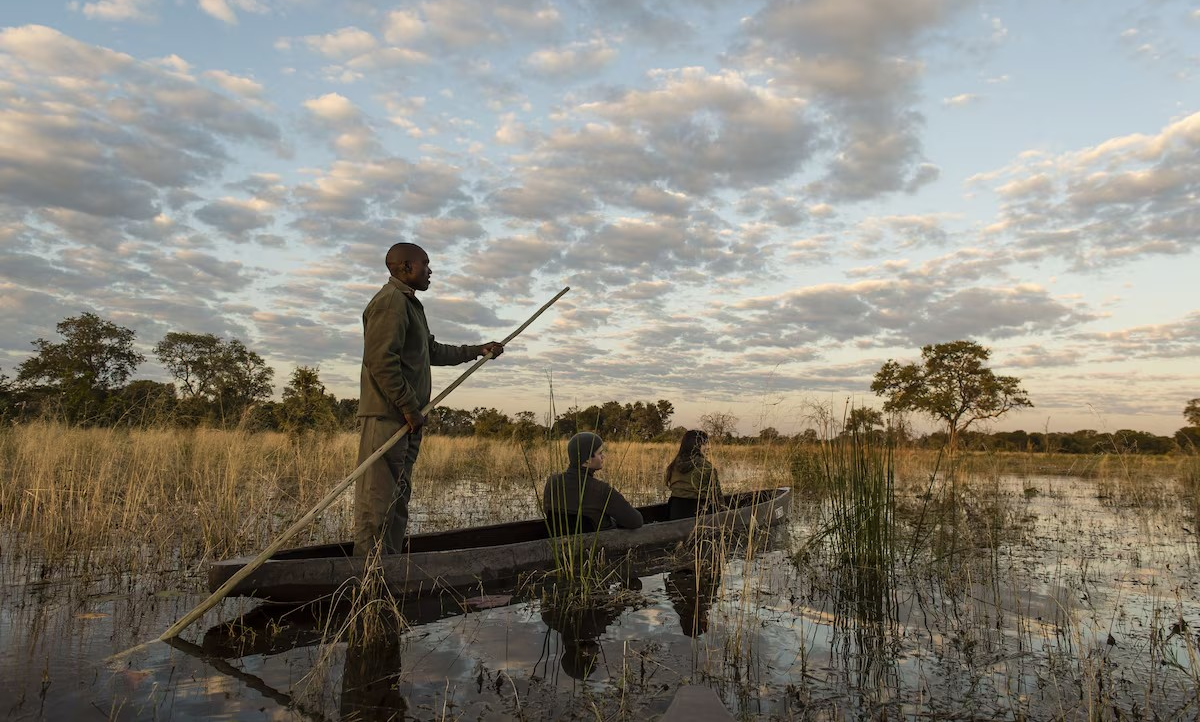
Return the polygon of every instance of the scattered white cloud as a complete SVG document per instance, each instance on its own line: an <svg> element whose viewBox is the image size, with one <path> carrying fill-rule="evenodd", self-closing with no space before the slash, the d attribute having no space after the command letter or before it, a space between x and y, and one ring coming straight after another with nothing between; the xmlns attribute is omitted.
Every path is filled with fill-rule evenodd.
<svg viewBox="0 0 1200 722"><path fill-rule="evenodd" d="M765 0L739 11L711 2L676 4L645 0L576 4L537 0L420 0L400 5L357 2L336 12L304 0L187 0L170 5L153 0L95 0L66 6L96 42L82 42L43 25L0 29L0 353L14 359L82 304L133 325L149 341L172 329L211 331L252 340L282 369L305 362L354 393L361 307L384 279L382 251L399 239L421 243L433 256L434 286L426 299L439 341L476 342L566 284L574 290L488 382L519 390L543 384L547 368L574 390L708 402L754 395L861 391L884 358L959 336L994 345L998 362L1048 386L1086 364L1180 369L1200 351L1193 304L1182 290L1178 320L1145 323L1139 279L1113 276L1159 257L1179 269L1196 253L1200 122L1193 110L1136 134L1113 112L1066 131L1059 119L1040 115L1038 141L996 127L997 147L1028 147L1004 167L973 175L960 199L926 140L925 111L941 132L978 134L955 109L983 102L1000 113L1025 112L1030 69L996 46L1046 35L1026 17L1035 7L1005 8L1002 20L963 0ZM1150 62L1125 63L1166 83L1196 67L1178 27L1198 13L1175 1L1110 17L1102 39ZM185 13L218 34L252 40L232 54L196 43L141 43L120 22L151 22L168 31ZM1038 404L1086 404L1086 392L1063 388ZM277 14L267 38L248 14ZM977 161L970 151L946 163L955 173ZM1075 148L1070 138L1098 137L1110 139Z"/></svg>
<svg viewBox="0 0 1200 722"><path fill-rule="evenodd" d="M107 21L149 21L155 18L155 9L159 0L101 0L97 2L71 3L71 7L81 12L88 18Z"/></svg>
<svg viewBox="0 0 1200 722"><path fill-rule="evenodd" d="M270 214L271 204L259 199L244 199L222 198L199 208L194 214L196 218L233 237L243 237L247 232L264 228L272 224L275 219Z"/></svg>
<svg viewBox="0 0 1200 722"><path fill-rule="evenodd" d="M238 76L221 70L205 71L204 76L226 91L245 98L262 98L265 89L262 84L250 78Z"/></svg>
<svg viewBox="0 0 1200 722"><path fill-rule="evenodd" d="M1098 342L1098 347L1105 349L1116 359L1141 358L1171 358L1192 359L1200 357L1200 311L1192 311L1180 319L1159 324L1137 326L1111 331L1079 333L1073 337L1081 340Z"/></svg>
<svg viewBox="0 0 1200 722"><path fill-rule="evenodd" d="M216 19L230 25L236 25L238 21L237 17L233 10L225 0L198 0L198 7L205 13Z"/></svg>
<svg viewBox="0 0 1200 722"><path fill-rule="evenodd" d="M158 215L164 189L181 188L216 174L229 160L221 141L279 144L280 128L253 110L177 74L117 52L82 43L44 26L28 26L0 31L0 48L14 76L27 85L25 95L0 101L0 202L75 210L99 216L130 219L150 219Z"/></svg>
<svg viewBox="0 0 1200 722"><path fill-rule="evenodd" d="M617 51L603 39L594 39L586 42L578 42L563 47L542 49L531 53L525 60L526 67L534 74L542 77L558 79L577 78L597 73L617 57Z"/></svg>
<svg viewBox="0 0 1200 722"><path fill-rule="evenodd" d="M394 44L411 43L418 40L426 34L426 25L417 12L410 10L392 10L385 19L383 36L386 41Z"/></svg>
<svg viewBox="0 0 1200 722"><path fill-rule="evenodd" d="M1178 255L1196 250L1195 198L1200 195L1200 112L1177 119L1152 135L1138 133L1113 138L1094 146L1056 155L1044 153L1024 154L1008 167L972 178L971 184L990 183L1002 200L1001 215L986 231L991 235L1008 237L1026 261L1048 256L1065 258L1079 268L1108 265L1146 255Z"/></svg>
<svg viewBox="0 0 1200 722"><path fill-rule="evenodd" d="M378 41L372 34L356 27L344 27L332 33L321 35L306 36L302 39L306 46L328 58L338 60L344 60L368 53L378 47Z"/></svg>
<svg viewBox="0 0 1200 722"><path fill-rule="evenodd" d="M942 99L942 105L952 107L963 107L976 104L982 100L982 96L976 94L964 93Z"/></svg>
<svg viewBox="0 0 1200 722"><path fill-rule="evenodd" d="M919 134L923 120L914 107L915 88L925 69L913 53L916 43L968 5L960 0L925 0L913 3L896 3L885 0L816 0L805 3L771 2L743 22L744 36L741 48L730 57L749 69L769 75L774 82L821 103L829 117L822 124L836 150L829 159L826 176L811 186L811 192L831 199L858 200L898 191L911 193L937 178L937 168L923 159Z"/></svg>
<svg viewBox="0 0 1200 722"><path fill-rule="evenodd" d="M304 101L304 106L317 124L333 132L332 144L340 157L363 158L378 154L383 149L375 132L367 121L365 114L352 102L344 96L337 93L328 93L322 96Z"/></svg>

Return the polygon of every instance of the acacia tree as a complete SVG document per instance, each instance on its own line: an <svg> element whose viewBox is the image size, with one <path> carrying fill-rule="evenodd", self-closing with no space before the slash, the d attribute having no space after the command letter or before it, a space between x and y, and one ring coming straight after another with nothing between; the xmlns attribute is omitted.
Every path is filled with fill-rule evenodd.
<svg viewBox="0 0 1200 722"><path fill-rule="evenodd" d="M57 398L68 421L81 421L99 412L109 394L121 387L144 359L143 355L133 350L135 331L117 325L89 311L78 316L67 318L57 324L56 329L64 342L54 343L41 338L32 342L37 354L19 364L16 383L43 398Z"/></svg>
<svg viewBox="0 0 1200 722"><path fill-rule="evenodd" d="M971 341L959 340L947 343L922 346L922 362L902 365L890 358L875 375L871 388L874 393L886 398L883 409L889 412L913 411L925 414L944 424L948 434L948 445L952 450L956 446L958 435L977 421L999 417L1015 408L1033 406L1017 377L998 376L984 365L990 356L990 350Z"/></svg>
<svg viewBox="0 0 1200 722"><path fill-rule="evenodd" d="M1188 422L1189 426L1196 427L1200 427L1200 398L1196 398L1188 401L1183 411L1183 415Z"/></svg>

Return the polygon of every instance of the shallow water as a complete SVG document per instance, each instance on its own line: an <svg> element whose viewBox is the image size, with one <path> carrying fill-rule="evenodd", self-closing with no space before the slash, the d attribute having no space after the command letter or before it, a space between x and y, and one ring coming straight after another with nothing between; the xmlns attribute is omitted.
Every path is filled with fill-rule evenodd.
<svg viewBox="0 0 1200 722"><path fill-rule="evenodd" d="M883 569L846 568L813 539L821 520L819 504L797 499L789 525L766 548L730 554L724 563L700 573L653 574L613 587L590 607L561 607L540 595L485 598L473 606L448 597L404 609L409 627L363 646L329 630L345 620L333 611L268 613L249 600L227 600L187 631L179 648L156 644L113 665L104 658L157 635L201 600L198 569L137 578L104 577L40 580L37 565L4 569L0 608L0 712L14 719L315 719L404 717L419 719L651 719L664 711L681 683L713 686L731 711L744 718L831 719L939 717L945 719L1196 719L1200 671L1195 630L1200 630L1200 569L1192 511L1171 498L1143 508L1122 506L1093 481L1061 477L1015 477L975 483L971 492L937 509L918 494L901 495L897 517L908 532L897 545L897 561ZM472 523L498 522L506 511L469 511Z"/></svg>

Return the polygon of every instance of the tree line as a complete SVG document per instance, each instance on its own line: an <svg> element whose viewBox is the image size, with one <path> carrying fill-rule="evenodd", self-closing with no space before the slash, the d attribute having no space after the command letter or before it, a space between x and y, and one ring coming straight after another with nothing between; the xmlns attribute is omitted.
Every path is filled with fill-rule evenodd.
<svg viewBox="0 0 1200 722"><path fill-rule="evenodd" d="M62 340L57 342L39 338L32 342L35 354L18 365L15 380L0 373L0 417L18 421L52 417L72 424L94 426L170 424L255 430L316 431L353 430L357 423L357 398L338 399L321 383L318 367L296 366L278 401L272 400L274 372L260 355L235 338L226 340L210 333L168 332L151 350L173 381L130 380L146 356L135 349L136 333L88 311L59 322L55 327ZM668 423L675 410L669 401L622 403L611 401L583 408L573 407L552 419L539 419L533 411L521 411L511 418L497 409L480 407L470 410L443 407L432 410L427 429L430 433L530 440L550 435L569 436L586 429L612 438L659 439L670 433Z"/></svg>
<svg viewBox="0 0 1200 722"><path fill-rule="evenodd" d="M278 402L272 399L274 370L240 340L222 338L210 333L168 332L151 350L173 381L129 380L146 357L135 349L136 333L88 311L57 323L60 343L39 338L32 342L35 353L17 366L15 379L0 373L0 418L17 421L51 417L76 425L179 425L297 432L351 430L356 427L357 399L338 399L321 383L318 367L297 366L291 374ZM1188 400L1182 413L1189 424L1170 437L1133 430L1102 432L1087 429L1068 433L982 432L971 428L978 422L999 418L1012 409L1034 406L1017 378L997 375L986 365L991 351L971 340L924 346L920 363L885 362L872 380L871 390L884 399L883 412L869 407L849 408L844 419L824 419L822 432L809 428L790 437L769 426L750 436L738 436L736 416L717 411L701 416L700 425L713 438L728 443L816 442L831 435L855 433L888 434L902 443L930 447L1073 453L1110 452L1160 454L1180 450L1195 451L1200 443L1200 398ZM594 431L607 438L676 442L686 429L670 425L675 409L669 400L625 402L611 401L540 415L526 410L511 416L494 408L434 408L425 427L430 434L511 439L524 442ZM941 425L941 430L919 436L910 433L906 414L921 414Z"/></svg>
<svg viewBox="0 0 1200 722"><path fill-rule="evenodd" d="M173 379L172 383L144 379L130 380L146 356L135 349L136 332L88 312L61 320L55 327L62 340L57 342L39 338L32 342L34 354L17 366L15 379L0 373L0 415L18 421L50 417L72 424L91 426L177 424L280 429L353 426L358 401L335 399L318 379L318 369L301 366L294 370L280 402L272 401L274 370L255 352L238 339L227 340L210 333L168 332L153 348L152 352Z"/></svg>

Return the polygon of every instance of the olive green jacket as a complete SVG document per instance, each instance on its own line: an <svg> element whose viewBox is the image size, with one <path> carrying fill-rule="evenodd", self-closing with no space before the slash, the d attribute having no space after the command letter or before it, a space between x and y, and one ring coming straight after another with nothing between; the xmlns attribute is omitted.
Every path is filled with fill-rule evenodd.
<svg viewBox="0 0 1200 722"><path fill-rule="evenodd" d="M682 472L677 469L673 469L668 483L672 497L707 500L720 499L722 493L716 468L706 458L696 458L694 467L689 472Z"/></svg>
<svg viewBox="0 0 1200 722"><path fill-rule="evenodd" d="M455 346L437 343L429 330L423 306L412 289L393 276L369 303L363 313L364 344L358 417L387 417L399 420L407 413L420 411L431 399L431 365L454 365L473 360L481 354L481 347L468 345Z"/></svg>

